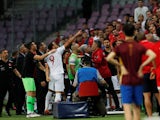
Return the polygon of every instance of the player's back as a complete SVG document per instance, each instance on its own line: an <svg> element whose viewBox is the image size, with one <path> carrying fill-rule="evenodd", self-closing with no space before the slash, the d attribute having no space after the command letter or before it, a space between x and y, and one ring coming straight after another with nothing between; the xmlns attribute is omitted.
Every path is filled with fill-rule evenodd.
<svg viewBox="0 0 160 120"><path fill-rule="evenodd" d="M142 81L137 75L138 70L142 62L141 57L142 59L142 55L144 55L146 51L146 48L138 43L136 42L126 42L124 43L123 43L116 48L116 50L115 50L119 58L121 58L121 60L123 64L129 73L128 75L123 76L123 84L132 85L140 84Z"/></svg>
<svg viewBox="0 0 160 120"><path fill-rule="evenodd" d="M62 59L62 55L65 48L64 47L64 46L60 47L56 50L56 52L51 54L46 57L45 61L46 61L48 65L50 70L50 74L59 74L64 73L63 64Z"/></svg>

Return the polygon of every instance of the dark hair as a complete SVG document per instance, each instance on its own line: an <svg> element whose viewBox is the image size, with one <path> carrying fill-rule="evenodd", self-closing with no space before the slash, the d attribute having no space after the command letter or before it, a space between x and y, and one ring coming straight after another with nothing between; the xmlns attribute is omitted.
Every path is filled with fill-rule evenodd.
<svg viewBox="0 0 160 120"><path fill-rule="evenodd" d="M149 9L147 12L146 10L146 14L148 12L152 13L151 9L150 11Z"/></svg>
<svg viewBox="0 0 160 120"><path fill-rule="evenodd" d="M145 24L145 28L148 32L149 30L148 22L152 20L148 18L148 20L147 18Z"/></svg>
<svg viewBox="0 0 160 120"><path fill-rule="evenodd" d="M124 16L130 17L131 15L132 14L126 13Z"/></svg>
<svg viewBox="0 0 160 120"><path fill-rule="evenodd" d="M43 43L45 42L36 42L37 48L38 51L42 45L43 47Z"/></svg>
<svg viewBox="0 0 160 120"><path fill-rule="evenodd" d="M53 45L52 42L48 45L48 49L51 50Z"/></svg>
<svg viewBox="0 0 160 120"><path fill-rule="evenodd" d="M86 64L86 65L90 65L91 67L92 63L91 58L89 54L85 54L84 57L81 58L81 61L83 65Z"/></svg>
<svg viewBox="0 0 160 120"><path fill-rule="evenodd" d="M18 54L18 51L13 51L12 54L12 56L14 56Z"/></svg>
<svg viewBox="0 0 160 120"><path fill-rule="evenodd" d="M134 36L135 28L136 27L132 24L124 24L123 28L123 32L124 32L126 36Z"/></svg>
<svg viewBox="0 0 160 120"><path fill-rule="evenodd" d="M104 40L109 40L109 36L105 36L107 37L104 37Z"/></svg>
<svg viewBox="0 0 160 120"><path fill-rule="evenodd" d="M138 0L138 2L145 2L142 0Z"/></svg>
<svg viewBox="0 0 160 120"><path fill-rule="evenodd" d="M42 44L42 42L36 42L37 48L38 51L39 49Z"/></svg>
<svg viewBox="0 0 160 120"><path fill-rule="evenodd" d="M3 48L1 49L0 50L0 54L7 49Z"/></svg>
<svg viewBox="0 0 160 120"><path fill-rule="evenodd" d="M101 44L102 44L100 40L95 40L93 41L97 44L98 48L101 48Z"/></svg>
<svg viewBox="0 0 160 120"><path fill-rule="evenodd" d="M31 48L33 41L30 42L26 44L25 45L26 48L29 49Z"/></svg>
<svg viewBox="0 0 160 120"><path fill-rule="evenodd" d="M135 17L132 15L128 16L131 17Z"/></svg>
<svg viewBox="0 0 160 120"><path fill-rule="evenodd" d="M112 23L109 23L107 26L107 27L110 26L114 27Z"/></svg>

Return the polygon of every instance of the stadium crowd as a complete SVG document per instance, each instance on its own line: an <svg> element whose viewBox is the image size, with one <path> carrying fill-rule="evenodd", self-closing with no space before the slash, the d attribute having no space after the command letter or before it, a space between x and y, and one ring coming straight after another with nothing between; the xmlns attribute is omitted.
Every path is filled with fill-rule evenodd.
<svg viewBox="0 0 160 120"><path fill-rule="evenodd" d="M112 110L119 111L124 110L126 120L134 119L135 120L140 120L140 107L144 104L147 117L152 117L153 109L152 98L152 94L154 94L157 100L157 111L160 115L160 51L160 7L157 0L151 0L151 7L149 8L143 4L143 0L137 0L138 7L134 11L134 15L130 14L126 14L123 20L118 19L106 24L105 29L93 28L88 28L87 23L83 23L83 29L72 35L63 37L57 36L58 37L47 46L44 42L35 43L34 41L20 45L19 50L13 52L10 59L7 49L1 49L0 54L0 116L2 116L2 111L4 98L8 90L9 95L7 104L5 108L6 113L11 117L10 110L14 104L16 111L16 115L26 114L26 118L33 117L38 117L41 115L47 115L52 114L52 107L50 103L54 94L54 102L68 101L67 96L71 92L71 97L69 101L79 101L76 87L79 87L80 83L90 80L92 81L96 81L101 92L100 94L104 101L101 107L106 106L106 89L113 97L115 108ZM112 79L118 79L121 85L122 103L124 108L121 108L116 91L114 89ZM37 102L37 110L34 109L35 97ZM133 103L133 117L130 110ZM86 67L92 69L80 69ZM94 74L87 74L92 73Z"/></svg>

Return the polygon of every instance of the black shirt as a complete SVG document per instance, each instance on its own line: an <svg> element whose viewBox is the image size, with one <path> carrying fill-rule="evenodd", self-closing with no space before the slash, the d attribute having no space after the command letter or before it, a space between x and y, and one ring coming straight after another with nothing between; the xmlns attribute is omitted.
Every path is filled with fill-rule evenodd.
<svg viewBox="0 0 160 120"><path fill-rule="evenodd" d="M13 61L7 60L9 61L5 62L1 60L0 61L0 84L2 85L6 83L9 83L11 79L13 70L15 69L15 67L13 63Z"/></svg>
<svg viewBox="0 0 160 120"><path fill-rule="evenodd" d="M111 72L112 76L117 75L117 71L116 66L108 62L108 66ZM104 51L105 56L108 56L109 53L111 53L104 50L103 53Z"/></svg>
<svg viewBox="0 0 160 120"><path fill-rule="evenodd" d="M22 74L23 72L22 73L24 64L25 57L26 56L21 53L19 53L19 54L16 61L16 67L18 71Z"/></svg>
<svg viewBox="0 0 160 120"><path fill-rule="evenodd" d="M16 63L16 58L12 57L8 60L11 62L12 62L12 66L14 66L14 68L17 68ZM17 75L16 77L15 73L12 72L11 75L11 79L14 84L15 79L16 81Z"/></svg>
<svg viewBox="0 0 160 120"><path fill-rule="evenodd" d="M35 73L35 69L37 62L38 61L34 60L35 53L34 55L32 52L28 52L25 58L24 62L23 73L23 77L29 77L34 78Z"/></svg>
<svg viewBox="0 0 160 120"><path fill-rule="evenodd" d="M39 68L37 65L36 70L36 77L38 82L41 82L46 80L45 72L40 69ZM45 64L44 60L40 60L39 62L44 66L45 66ZM39 51L37 51L37 55L42 55L44 54Z"/></svg>

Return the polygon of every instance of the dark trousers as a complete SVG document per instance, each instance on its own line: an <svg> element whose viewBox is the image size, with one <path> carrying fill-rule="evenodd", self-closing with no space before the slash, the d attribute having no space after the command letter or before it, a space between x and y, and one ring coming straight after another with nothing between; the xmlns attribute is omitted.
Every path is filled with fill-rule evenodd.
<svg viewBox="0 0 160 120"><path fill-rule="evenodd" d="M14 86L12 82L9 84L9 87L7 91L8 91L8 96L9 94L8 99L8 101L6 105L6 110L9 111L9 109L13 107L12 105L15 101L15 96L14 92L15 94L14 90Z"/></svg>
<svg viewBox="0 0 160 120"><path fill-rule="evenodd" d="M14 83L15 83L14 89L15 101L16 110L16 114L21 114L22 112L22 108L25 102L25 93L26 95L23 84L21 79L17 78Z"/></svg>
<svg viewBox="0 0 160 120"><path fill-rule="evenodd" d="M116 108L117 108L121 107L119 106L119 102L117 94L115 90L114 89L113 84L111 78L112 77L107 77L109 78L104 78L107 83L108 83L109 87L107 89L109 94L111 94L113 98ZM100 90L102 91L102 97L106 98L104 97L106 97L106 92L104 87L102 86L100 86Z"/></svg>
<svg viewBox="0 0 160 120"><path fill-rule="evenodd" d="M70 80L65 78L64 81L64 82L65 87L64 92L66 98L67 96L70 91Z"/></svg>
<svg viewBox="0 0 160 120"><path fill-rule="evenodd" d="M42 87L40 83L36 81L36 93L37 105L37 109L39 114L44 114L45 104L45 98L48 91L48 86Z"/></svg>
<svg viewBox="0 0 160 120"><path fill-rule="evenodd" d="M4 98L6 94L9 87L9 85L7 84L1 84L0 87L0 116L2 113L2 111Z"/></svg>

